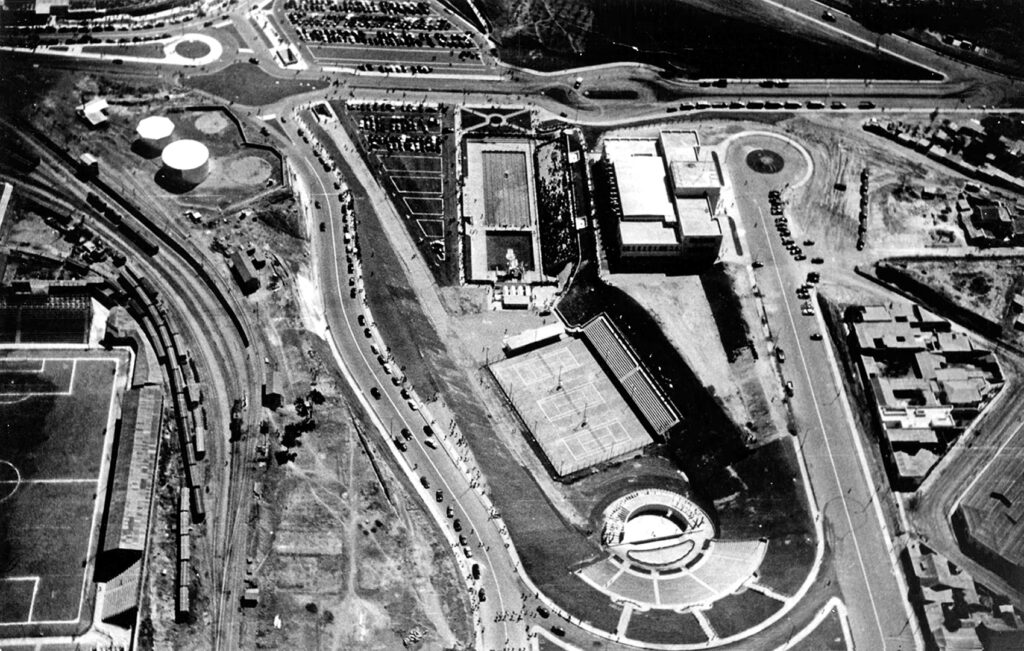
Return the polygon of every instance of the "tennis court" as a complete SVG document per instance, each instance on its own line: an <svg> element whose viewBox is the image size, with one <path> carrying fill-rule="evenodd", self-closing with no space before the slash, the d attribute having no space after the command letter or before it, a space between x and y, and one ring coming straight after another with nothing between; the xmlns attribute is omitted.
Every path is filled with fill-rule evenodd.
<svg viewBox="0 0 1024 651"><path fill-rule="evenodd" d="M99 482L106 469L105 455L111 443L117 393L123 388L128 356L109 351L0 349L0 578L0 637L18 636L20 626L59 634L91 617L92 569L105 489Z"/></svg>
<svg viewBox="0 0 1024 651"><path fill-rule="evenodd" d="M574 338L495 363L490 369L557 475L564 476L602 462L621 457L639 449L652 441L631 409L583 342Z"/></svg>

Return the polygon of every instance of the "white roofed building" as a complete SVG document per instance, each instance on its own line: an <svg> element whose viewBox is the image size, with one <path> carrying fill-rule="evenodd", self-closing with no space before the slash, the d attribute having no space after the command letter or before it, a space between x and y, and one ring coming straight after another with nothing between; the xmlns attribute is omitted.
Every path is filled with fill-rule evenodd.
<svg viewBox="0 0 1024 651"><path fill-rule="evenodd" d="M617 214L616 240L620 257L624 259L662 259L673 262L712 262L717 258L722 239L721 225L716 213L725 182L716 152L701 149L696 132L666 131L657 138L635 138L607 139L604 144L604 158Z"/></svg>

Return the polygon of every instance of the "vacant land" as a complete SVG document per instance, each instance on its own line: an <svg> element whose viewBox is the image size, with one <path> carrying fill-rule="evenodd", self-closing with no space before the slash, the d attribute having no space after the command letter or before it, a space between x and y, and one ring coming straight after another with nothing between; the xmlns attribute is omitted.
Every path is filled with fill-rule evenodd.
<svg viewBox="0 0 1024 651"><path fill-rule="evenodd" d="M1012 340L1020 340L1022 333L1013 326L1017 314L1009 308L1014 295L1024 292L1024 258L1011 257L1007 258L971 258L893 259L880 261L877 268L880 275L898 282L905 288L927 301L931 307L961 322L967 320L967 325L977 326L989 336L1002 336Z"/></svg>

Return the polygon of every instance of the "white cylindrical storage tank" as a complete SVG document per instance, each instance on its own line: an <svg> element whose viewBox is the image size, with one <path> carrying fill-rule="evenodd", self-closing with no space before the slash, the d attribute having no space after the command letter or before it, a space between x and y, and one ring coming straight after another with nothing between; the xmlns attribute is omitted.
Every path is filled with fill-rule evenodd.
<svg viewBox="0 0 1024 651"><path fill-rule="evenodd" d="M150 116L141 120L137 127L137 136L143 145L155 151L161 151L169 142L174 130L174 125L168 118L161 116Z"/></svg>
<svg viewBox="0 0 1024 651"><path fill-rule="evenodd" d="M207 147L198 141L186 139L176 141L166 146L162 153L162 163L171 180L194 185L204 180L208 172L209 154Z"/></svg>

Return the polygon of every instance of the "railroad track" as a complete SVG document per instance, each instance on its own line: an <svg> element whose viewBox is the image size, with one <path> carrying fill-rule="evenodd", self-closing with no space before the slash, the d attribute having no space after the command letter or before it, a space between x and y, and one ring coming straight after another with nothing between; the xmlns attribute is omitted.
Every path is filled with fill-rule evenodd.
<svg viewBox="0 0 1024 651"><path fill-rule="evenodd" d="M235 636L238 629L237 611L229 601L244 578L245 537L250 503L248 484L252 481L256 436L247 436L243 441L229 442L226 436L213 434L228 432L231 406L236 398L248 401L244 419L246 430L255 431L259 418L259 400L262 373L257 350L246 351L232 335L240 325L247 327L244 310L232 319L222 297L214 296L207 284L196 278L193 265L172 247L164 245L158 255L149 257L139 245L128 238L113 224L86 207L86 198L90 192L113 199L104 186L88 185L76 177L70 161L52 150L51 144L27 137L42 159L40 165L32 174L11 179L29 192L38 203L60 205L63 209L87 211L89 227L114 249L127 256L137 271L154 282L175 321L188 336L204 387L207 411L211 425L211 455L204 474L204 485L219 487L219 517L211 518L209 535L199 538L206 559L205 574L211 577L211 601L214 605L214 647L236 649ZM137 188L134 196L145 196L146 188ZM221 477L217 477L217 468L223 468Z"/></svg>

